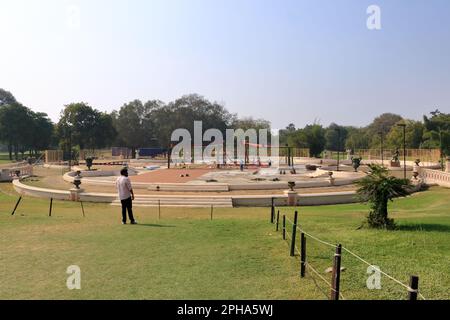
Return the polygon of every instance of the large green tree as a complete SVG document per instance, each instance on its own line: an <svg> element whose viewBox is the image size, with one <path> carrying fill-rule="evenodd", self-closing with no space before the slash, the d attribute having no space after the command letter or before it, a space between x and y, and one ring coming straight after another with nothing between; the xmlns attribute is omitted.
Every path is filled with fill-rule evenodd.
<svg viewBox="0 0 450 320"><path fill-rule="evenodd" d="M118 135L119 142L132 149L132 156L135 157L136 149L140 147L148 147L153 145L155 139L154 134L154 129L152 117L152 112L163 106L163 103L159 101L148 101L145 105L139 100L135 100L123 105L119 110L113 113L113 123Z"/></svg>
<svg viewBox="0 0 450 320"><path fill-rule="evenodd" d="M345 148L345 143L348 133L347 127L341 126L335 123L331 123L329 127L325 129L325 141L326 139L325 149L335 151L343 151Z"/></svg>
<svg viewBox="0 0 450 320"><path fill-rule="evenodd" d="M288 145L299 148L309 148L311 155L315 157L319 157L324 149L326 143L325 134L325 129L320 125L318 124L306 125L305 128L297 130L288 137Z"/></svg>
<svg viewBox="0 0 450 320"><path fill-rule="evenodd" d="M27 150L30 155L38 155L38 152L48 147L51 143L54 129L53 124L45 113L34 112L30 109L17 102L14 96L9 92L0 88L0 141L6 145L11 161L14 153L14 158L18 161L18 152L22 153L22 158Z"/></svg>
<svg viewBox="0 0 450 320"><path fill-rule="evenodd" d="M93 108L86 103L80 102L82 103L73 103L65 106L61 114L57 127L57 133L60 141L60 145L64 150L69 151L69 146L78 146L80 150L83 149L95 149L111 145L111 143L115 137L116 133L113 126L113 122L110 115L103 113Z"/></svg>
<svg viewBox="0 0 450 320"><path fill-rule="evenodd" d="M443 113L438 110L431 112L431 117L424 116L424 124L425 128L423 136L423 146L431 148L440 148L442 151L442 153L448 156L450 155L450 114Z"/></svg>
<svg viewBox="0 0 450 320"><path fill-rule="evenodd" d="M406 124L405 131L405 136L406 148L417 149L422 148L422 138L424 131L424 127L422 123L417 121L409 120L402 120L397 124ZM398 126L393 126L390 131L387 135L385 139L385 147L390 149L401 148L403 145L403 131L402 127Z"/></svg>

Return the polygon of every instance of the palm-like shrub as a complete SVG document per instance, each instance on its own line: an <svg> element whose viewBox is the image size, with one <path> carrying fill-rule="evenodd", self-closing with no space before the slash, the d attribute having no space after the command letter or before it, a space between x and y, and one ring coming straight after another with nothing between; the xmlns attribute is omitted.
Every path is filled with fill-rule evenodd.
<svg viewBox="0 0 450 320"><path fill-rule="evenodd" d="M369 165L370 170L367 176L356 183L359 185L358 193L364 201L367 201L370 205L370 211L368 217L367 216L369 226L375 228L380 228L391 229L395 227L393 219L388 218L388 202L393 200L395 198L409 195L410 184L408 180L399 179L388 175L388 169L378 165Z"/></svg>

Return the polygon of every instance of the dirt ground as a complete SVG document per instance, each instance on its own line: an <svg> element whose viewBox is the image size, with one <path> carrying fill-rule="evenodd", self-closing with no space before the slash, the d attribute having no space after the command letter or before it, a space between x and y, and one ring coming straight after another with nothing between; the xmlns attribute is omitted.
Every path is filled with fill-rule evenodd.
<svg viewBox="0 0 450 320"><path fill-rule="evenodd" d="M130 180L133 182L163 183L183 183L191 181L196 179L202 176L207 173L214 171L214 169L174 169L166 170L159 170L151 171L135 176L130 176Z"/></svg>

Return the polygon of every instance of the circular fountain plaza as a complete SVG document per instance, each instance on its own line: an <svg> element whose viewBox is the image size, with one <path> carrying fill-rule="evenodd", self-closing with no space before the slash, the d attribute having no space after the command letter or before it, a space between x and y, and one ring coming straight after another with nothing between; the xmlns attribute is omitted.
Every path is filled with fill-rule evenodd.
<svg viewBox="0 0 450 320"><path fill-rule="evenodd" d="M90 171L82 161L79 166L72 166L70 172L67 165L55 164L47 164L33 167L33 173L13 180L14 189L22 195L65 200L109 203L118 205L115 183L121 168L128 167L131 181L136 195L134 206L181 206L204 207L270 206L272 203L277 206L315 205L357 202L355 182L365 176L367 169L364 163L355 173L349 160L340 161L338 170L336 160L325 160L309 158L294 158L294 166L281 165L276 168L267 164L259 166L253 164L247 166L241 171L238 165L230 165L219 167L213 164L173 165L168 169L166 161L148 160L130 160L118 162L95 161ZM74 187L74 179L81 179L80 189ZM407 165L408 172L412 170L412 164Z"/></svg>

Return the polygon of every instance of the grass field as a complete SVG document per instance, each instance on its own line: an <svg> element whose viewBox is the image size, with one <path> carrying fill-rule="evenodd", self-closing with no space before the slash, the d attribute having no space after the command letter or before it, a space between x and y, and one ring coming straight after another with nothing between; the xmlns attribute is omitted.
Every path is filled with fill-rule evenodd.
<svg viewBox="0 0 450 320"><path fill-rule="evenodd" d="M287 245L269 222L269 208L245 208L215 209L213 221L209 220L209 209L162 209L161 221L155 208L134 208L140 225L120 225L119 208L100 204L84 204L87 217L83 217L78 203L54 201L52 217L48 217L48 200L24 198L14 217L10 214L17 198L9 183L0 185L0 261L2 275L0 279L0 299L325 299L329 292L325 283L310 273L303 279L299 279L299 259L289 257ZM450 189L433 188L428 191L403 199L396 200L391 206L392 215L400 225L398 231L383 231L358 229L367 211L366 205L342 205L299 208L299 223L308 232L333 243L339 242L406 284L411 274L419 275L421 292L427 299L450 299ZM407 293L404 288L383 277L381 290L369 290L366 286L366 266L344 252L341 263L346 269L342 274L341 288L345 299L406 299ZM323 271L332 264L333 249L307 238L308 260L327 280L332 277ZM81 290L68 290L66 286L66 270L69 265L78 265L81 269ZM294 208L280 208L282 214L292 215Z"/></svg>

